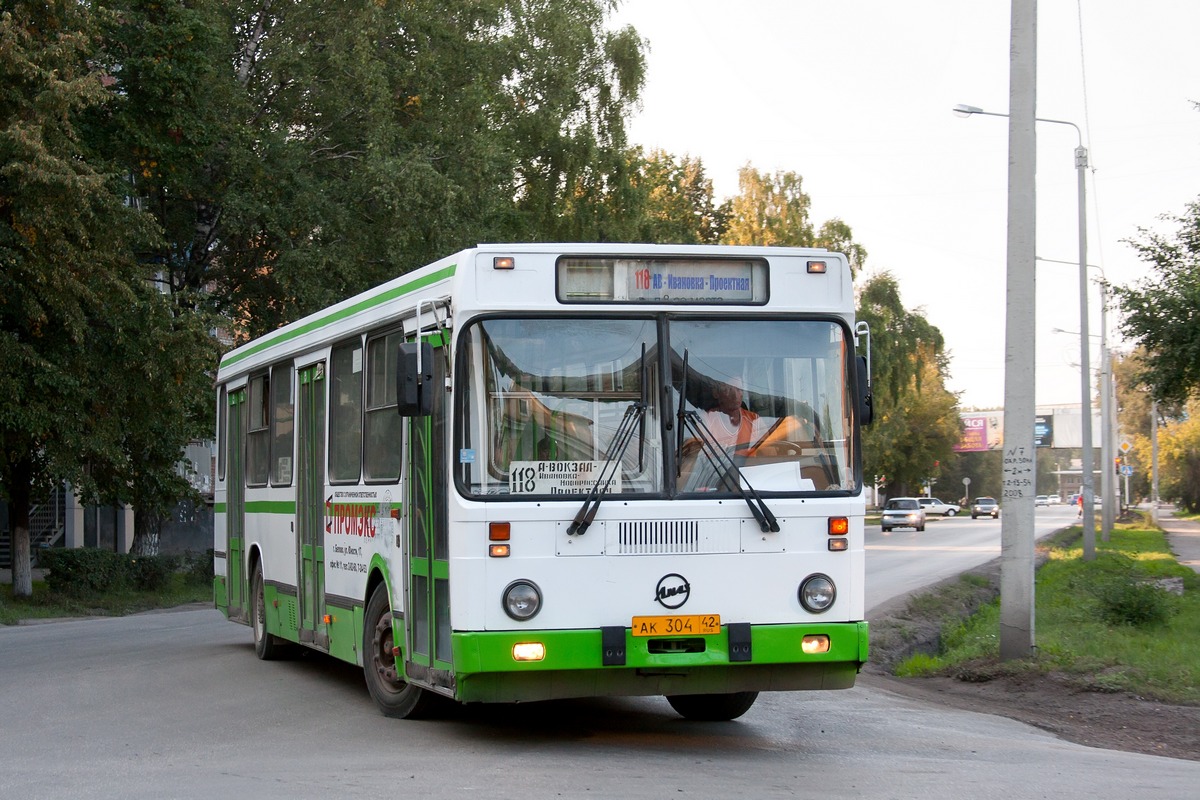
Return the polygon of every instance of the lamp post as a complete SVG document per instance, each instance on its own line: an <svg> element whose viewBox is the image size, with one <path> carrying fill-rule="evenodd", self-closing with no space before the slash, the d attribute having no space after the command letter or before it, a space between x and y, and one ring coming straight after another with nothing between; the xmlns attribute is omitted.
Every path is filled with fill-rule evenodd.
<svg viewBox="0 0 1200 800"><path fill-rule="evenodd" d="M1100 289L1100 362L1101 424L1101 533L1103 542L1109 540L1119 506L1116 501L1118 486L1114 472L1115 458L1114 447L1117 431L1113 370L1108 343L1106 314L1107 310L1107 278L1103 268L1097 265L1088 264L1087 268L1099 271L1101 278L1097 283ZM1052 263L1074 264L1074 262L1039 257L1035 260ZM1053 330L1063 333L1077 333L1058 329Z"/></svg>
<svg viewBox="0 0 1200 800"><path fill-rule="evenodd" d="M1085 561L1095 560L1094 477L1091 422L1092 418L1088 332L1086 202L1085 183L1087 163L1087 150L1082 143L1082 132L1075 123L1057 119L1035 118L1037 122L1068 125L1074 128L1080 141L1075 151L1075 164L1077 172L1080 297L1081 356L1082 478L1081 492L1083 496L1082 512L1083 538L1083 557ZM952 109L956 115L964 117L983 115L1008 118L1009 114L985 111L978 107L959 104Z"/></svg>

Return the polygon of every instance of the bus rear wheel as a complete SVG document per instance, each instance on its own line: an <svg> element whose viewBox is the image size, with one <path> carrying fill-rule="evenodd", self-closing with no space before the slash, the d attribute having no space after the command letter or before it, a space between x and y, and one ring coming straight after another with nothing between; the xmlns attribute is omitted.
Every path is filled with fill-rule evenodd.
<svg viewBox="0 0 1200 800"><path fill-rule="evenodd" d="M260 660L277 660L288 656L288 648L286 643L267 631L265 622L266 610L263 573L261 563L256 565L252 581L250 612L256 655Z"/></svg>
<svg viewBox="0 0 1200 800"><path fill-rule="evenodd" d="M725 694L695 695L683 695L667 696L668 703L684 718L699 721L729 721L740 717L750 709L756 700L758 692L737 692Z"/></svg>
<svg viewBox="0 0 1200 800"><path fill-rule="evenodd" d="M364 623L364 669L365 681L371 695L381 712L386 716L396 718L420 718L428 713L434 698L425 690L407 683L402 677L395 653L394 627L386 583L380 583L373 592L367 604Z"/></svg>

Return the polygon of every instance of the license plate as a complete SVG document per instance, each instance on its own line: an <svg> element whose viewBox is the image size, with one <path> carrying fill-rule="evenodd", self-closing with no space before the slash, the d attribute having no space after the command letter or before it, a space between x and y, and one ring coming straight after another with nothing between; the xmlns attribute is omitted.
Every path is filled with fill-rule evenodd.
<svg viewBox="0 0 1200 800"><path fill-rule="evenodd" d="M632 619L632 635L636 637L657 636L706 635L719 633L721 628L720 615L694 615L636 616Z"/></svg>

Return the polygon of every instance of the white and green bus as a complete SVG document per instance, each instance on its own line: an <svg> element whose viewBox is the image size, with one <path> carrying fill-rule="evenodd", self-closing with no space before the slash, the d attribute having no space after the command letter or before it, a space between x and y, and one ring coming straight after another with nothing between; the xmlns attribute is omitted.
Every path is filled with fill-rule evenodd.
<svg viewBox="0 0 1200 800"><path fill-rule="evenodd" d="M251 626L258 657L268 660L301 645L362 666L371 695L387 716L419 717L439 695L464 703L525 701L588 696L663 695L685 718L730 720L746 712L760 691L849 688L867 657L864 582L864 503L859 430L871 414L866 330L855 322L849 265L842 254L812 249L608 244L503 244L470 248L272 332L226 353L219 366L215 538L215 604L228 618Z"/></svg>

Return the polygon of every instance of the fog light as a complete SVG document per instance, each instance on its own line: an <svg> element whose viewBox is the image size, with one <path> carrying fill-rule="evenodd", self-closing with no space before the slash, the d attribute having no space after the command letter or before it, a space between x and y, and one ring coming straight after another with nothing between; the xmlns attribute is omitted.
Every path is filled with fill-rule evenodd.
<svg viewBox="0 0 1200 800"><path fill-rule="evenodd" d="M534 617L540 609L542 600L539 589L529 580L519 580L511 583L506 587L502 595L502 605L507 615L511 618L518 621L525 621Z"/></svg>
<svg viewBox="0 0 1200 800"><path fill-rule="evenodd" d="M836 589L832 579L825 575L819 573L808 576L802 583L798 592L798 598L803 607L811 613L822 613L832 606L836 597Z"/></svg>
<svg viewBox="0 0 1200 800"><path fill-rule="evenodd" d="M802 640L802 651L806 654L815 654L828 652L830 648L830 641L828 635L805 635Z"/></svg>
<svg viewBox="0 0 1200 800"><path fill-rule="evenodd" d="M525 642L513 644L512 655L515 661L540 661L544 659L545 655L545 648L543 643L537 642Z"/></svg>

